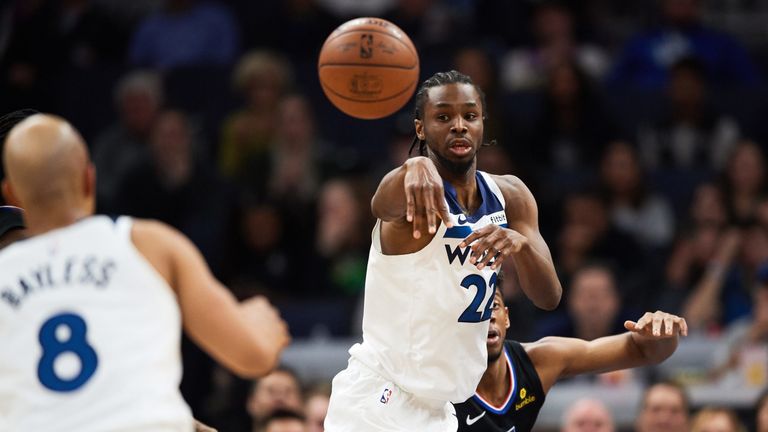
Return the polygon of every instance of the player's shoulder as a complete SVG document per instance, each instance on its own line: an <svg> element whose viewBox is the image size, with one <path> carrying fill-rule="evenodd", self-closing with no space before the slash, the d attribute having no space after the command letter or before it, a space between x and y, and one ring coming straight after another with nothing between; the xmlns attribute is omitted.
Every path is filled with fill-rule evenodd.
<svg viewBox="0 0 768 432"><path fill-rule="evenodd" d="M512 174L502 175L488 174L493 181L497 184L499 188L505 196L505 198L522 198L527 197L531 194L529 189L520 178Z"/></svg>

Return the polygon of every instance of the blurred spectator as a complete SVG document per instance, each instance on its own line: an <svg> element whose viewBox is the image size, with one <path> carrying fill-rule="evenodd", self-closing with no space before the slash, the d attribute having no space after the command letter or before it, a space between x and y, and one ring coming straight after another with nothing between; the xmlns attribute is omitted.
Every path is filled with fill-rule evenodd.
<svg viewBox="0 0 768 432"><path fill-rule="evenodd" d="M453 58L453 68L469 76L478 87L482 89L485 95L484 114L484 142L496 141L508 146L506 138L507 133L506 126L509 117L503 110L503 106L500 101L501 91L498 84L497 67L493 58L487 50L474 47L466 47L457 51Z"/></svg>
<svg viewBox="0 0 768 432"><path fill-rule="evenodd" d="M166 0L163 9L148 16L139 24L132 38L130 50L130 61L133 65L161 69L170 69L185 66L212 65L228 65L235 61L238 50L238 28L229 10L221 3L202 0Z"/></svg>
<svg viewBox="0 0 768 432"><path fill-rule="evenodd" d="M649 249L658 249L668 246L674 234L674 216L667 202L660 196L651 193L644 181L642 171L636 151L627 142L617 141L609 145L603 157L601 169L601 181L603 190L606 197L613 225L634 237L635 241Z"/></svg>
<svg viewBox="0 0 768 432"><path fill-rule="evenodd" d="M255 429L255 432L306 432L307 430L304 424L305 419L298 411L283 409L278 409L269 414L263 422L262 426Z"/></svg>
<svg viewBox="0 0 768 432"><path fill-rule="evenodd" d="M369 223L368 199L361 198L371 196L368 191L360 189L365 186L346 179L332 179L322 185L318 201L318 225L316 241L316 250L320 261L316 267L317 282L325 280L326 294L355 296L363 291L370 237L366 234L373 224Z"/></svg>
<svg viewBox="0 0 768 432"><path fill-rule="evenodd" d="M640 411L635 422L635 428L637 432L689 432L689 412L690 406L688 397L683 387L673 382L660 382L647 387L643 396Z"/></svg>
<svg viewBox="0 0 768 432"><path fill-rule="evenodd" d="M147 163L137 163L125 176L124 181L118 190L119 201L116 212L141 217L158 219L175 227L187 235L200 249L215 274L222 276L221 272L228 259L229 241L231 237L229 230L234 213L234 198L230 190L206 164L200 162L196 156L196 146L193 127L189 119L182 111L166 110L159 113L150 133L149 149L151 160Z"/></svg>
<svg viewBox="0 0 768 432"><path fill-rule="evenodd" d="M609 268L599 264L589 264L577 271L573 276L569 285L567 301L567 313L549 317L540 321L537 338L548 336L573 337L589 341L605 336L624 333L623 321L621 311L622 307L621 300L613 273Z"/></svg>
<svg viewBox="0 0 768 432"><path fill-rule="evenodd" d="M700 410L693 418L691 422L691 432L746 432L746 429L740 421L735 412L725 408L718 408L708 407Z"/></svg>
<svg viewBox="0 0 768 432"><path fill-rule="evenodd" d="M768 432L768 389L762 393L756 404L755 409L755 416L756 432Z"/></svg>
<svg viewBox="0 0 768 432"><path fill-rule="evenodd" d="M465 36L470 32L471 23L469 19L470 15L467 9L461 7L461 2L452 2L437 0L396 0L396 7L382 17L396 24L410 37L419 50L420 58L424 59L432 56L439 50L450 51L452 47L466 40Z"/></svg>
<svg viewBox="0 0 768 432"><path fill-rule="evenodd" d="M634 276L640 271L645 271L642 254L639 247L633 238L615 228L611 223L606 205L598 194L588 191L581 191L567 196L563 208L563 220L558 238L556 264L561 277L566 281L582 266L593 260L600 260L611 264L623 277L623 281Z"/></svg>
<svg viewBox="0 0 768 432"><path fill-rule="evenodd" d="M587 76L574 63L564 63L553 67L549 72L545 95L546 100L541 116L534 129L530 147L536 166L549 172L572 172L584 175L579 170L596 166L604 147L613 136L615 131L608 114L604 110Z"/></svg>
<svg viewBox="0 0 768 432"><path fill-rule="evenodd" d="M661 22L656 26L636 35L625 45L614 66L609 78L611 84L648 88L661 88L667 84L669 68L680 59L687 57L695 57L703 63L706 77L713 83L739 85L757 85L760 80L757 72L743 47L731 37L706 27L699 19L701 0L660 0Z"/></svg>
<svg viewBox="0 0 768 432"><path fill-rule="evenodd" d="M509 91L516 91L530 89L538 89L544 86L544 77L548 76L553 68L568 63L576 64L591 79L600 81L609 64L606 53L599 47L581 42L576 40L572 13L563 2L549 0L536 3L531 22L534 46L514 49L507 53L502 60L501 73L504 88Z"/></svg>
<svg viewBox="0 0 768 432"><path fill-rule="evenodd" d="M745 141L738 144L729 157L723 177L723 193L726 198L726 203L731 221L738 224L742 224L750 221L756 217L759 204L768 187L768 182L766 176L766 165L764 153L758 145L749 141Z"/></svg>
<svg viewBox="0 0 768 432"><path fill-rule="evenodd" d="M262 424L279 410L285 410L301 412L303 408L303 402L300 384L298 378L292 370L282 366L277 368L267 375L255 381L249 398L247 402L247 409L256 424Z"/></svg>
<svg viewBox="0 0 768 432"><path fill-rule="evenodd" d="M575 401L568 407L563 415L562 424L560 430L562 432L614 432L615 428L613 418L604 403L594 399L587 399L583 398Z"/></svg>
<svg viewBox="0 0 768 432"><path fill-rule="evenodd" d="M752 311L750 317L744 317L732 323L726 330L724 334L723 352L716 352L716 359L719 363L713 373L715 378L723 377L727 379L734 377L735 386L742 388L751 387L765 387L768 383L768 265L763 264L758 271L757 281L752 291Z"/></svg>
<svg viewBox="0 0 768 432"><path fill-rule="evenodd" d="M115 103L118 115L118 122L110 126L97 137L93 145L93 159L98 175L97 189L99 208L105 211L115 210L118 188L131 168L139 163L147 163L149 156L149 137L152 126L163 103L163 88L159 75L148 71L133 71L124 76L117 85L115 92Z"/></svg>
<svg viewBox="0 0 768 432"><path fill-rule="evenodd" d="M278 123L278 110L279 102L292 84L292 71L290 65L277 55L263 51L255 51L246 54L240 60L234 72L233 81L234 87L244 97L245 107L231 115L225 120L222 130L222 137L219 150L219 166L222 173L229 178L245 181L249 172L258 172L268 166L269 143L273 140Z"/></svg>
<svg viewBox="0 0 768 432"><path fill-rule="evenodd" d="M685 58L671 65L669 83L667 87L667 112L664 118L653 125L641 125L638 131L638 143L644 164L651 169L709 170L718 171L723 168L740 135L739 125L731 118L720 114L707 105L708 82L702 62L691 58Z"/></svg>
<svg viewBox="0 0 768 432"><path fill-rule="evenodd" d="M328 407L331 390L330 384L324 383L309 390L307 393L305 408L306 426L306 432L324 432L324 420L327 414Z"/></svg>

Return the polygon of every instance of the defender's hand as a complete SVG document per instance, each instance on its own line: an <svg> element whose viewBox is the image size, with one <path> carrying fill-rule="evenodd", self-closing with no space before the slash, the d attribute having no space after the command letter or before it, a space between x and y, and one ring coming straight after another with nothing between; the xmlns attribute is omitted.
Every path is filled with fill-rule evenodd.
<svg viewBox="0 0 768 432"><path fill-rule="evenodd" d="M241 302L240 308L246 320L255 327L259 329L265 339L271 341L274 345L280 349L284 348L292 341L288 331L288 327L284 320L280 317L278 310L263 296L255 296Z"/></svg>
<svg viewBox="0 0 768 432"><path fill-rule="evenodd" d="M642 336L653 338L666 338L675 337L679 335L687 336L688 332L687 324L684 318L661 311L657 311L653 313L647 312L636 322L628 320L624 322L624 327L631 332L637 333Z"/></svg>
<svg viewBox="0 0 768 432"><path fill-rule="evenodd" d="M481 269L488 265L492 259L491 269L498 269L505 257L510 256L519 252L524 248L528 246L528 240L526 237L514 230L500 227L499 225L490 224L473 232L461 242L460 247L463 248L471 244L470 263L477 264L477 268Z"/></svg>
<svg viewBox="0 0 768 432"><path fill-rule="evenodd" d="M404 184L406 199L406 221L413 223L413 237L417 239L421 237L425 226L429 234L434 234L437 229L437 218L440 218L447 227L452 227L450 215L444 199L444 193L443 182L432 161L424 157L410 159L406 164L406 172L404 180Z"/></svg>

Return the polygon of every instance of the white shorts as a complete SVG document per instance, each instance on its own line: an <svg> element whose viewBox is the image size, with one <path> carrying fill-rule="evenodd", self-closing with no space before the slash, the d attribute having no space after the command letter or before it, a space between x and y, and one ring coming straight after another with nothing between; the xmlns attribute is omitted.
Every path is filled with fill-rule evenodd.
<svg viewBox="0 0 768 432"><path fill-rule="evenodd" d="M351 358L347 368L336 375L332 382L332 393L324 426L326 432L456 432L458 424L454 408L450 402L431 399L418 398L410 393L404 391L394 383L382 377L356 359Z"/></svg>

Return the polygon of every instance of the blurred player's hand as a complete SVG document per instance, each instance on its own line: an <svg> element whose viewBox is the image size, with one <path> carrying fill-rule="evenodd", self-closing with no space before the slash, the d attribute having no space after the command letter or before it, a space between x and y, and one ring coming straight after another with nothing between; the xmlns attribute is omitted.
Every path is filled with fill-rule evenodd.
<svg viewBox="0 0 768 432"><path fill-rule="evenodd" d="M688 332L687 324L684 318L661 311L647 312L636 322L628 320L624 322L624 327L631 332L650 338L668 338L677 337L678 335L687 336Z"/></svg>
<svg viewBox="0 0 768 432"><path fill-rule="evenodd" d="M488 265L494 270L500 267L503 260L507 257L517 253L529 245L528 239L517 231L494 224L489 224L473 232L463 240L459 247L463 248L471 244L470 263L476 264L478 269L481 269Z"/></svg>
<svg viewBox="0 0 768 432"><path fill-rule="evenodd" d="M240 303L241 310L246 320L261 331L265 340L277 346L281 349L287 346L291 340L288 330L288 326L281 317L277 309L273 307L265 297L261 296L255 296Z"/></svg>
<svg viewBox="0 0 768 432"><path fill-rule="evenodd" d="M419 239L426 229L429 234L434 234L437 229L437 219L440 218L449 228L453 225L444 197L443 181L432 161L425 157L410 158L406 163L406 171L404 182L406 201L406 220L413 223L413 238Z"/></svg>

